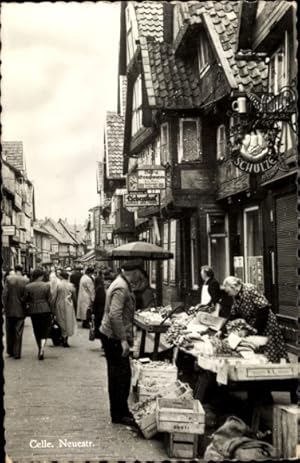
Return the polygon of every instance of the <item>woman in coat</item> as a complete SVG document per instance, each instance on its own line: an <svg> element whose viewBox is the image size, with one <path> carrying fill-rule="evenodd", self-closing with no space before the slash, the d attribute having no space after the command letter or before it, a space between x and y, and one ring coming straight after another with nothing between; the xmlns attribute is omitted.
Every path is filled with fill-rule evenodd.
<svg viewBox="0 0 300 463"><path fill-rule="evenodd" d="M76 291L74 285L68 281L69 275L67 271L61 271L61 280L58 282L56 290L56 296L54 304L55 306L55 314L57 322L61 329L62 339L64 347L70 347L68 343L68 337L73 335L75 330L76 320L74 306L76 307Z"/></svg>
<svg viewBox="0 0 300 463"><path fill-rule="evenodd" d="M87 311L88 309L92 310L93 303L95 298L95 286L94 281L92 277L94 270L92 267L88 267L85 273L82 277L80 281L79 287L79 291L77 305L77 318L82 321L82 328L89 328L89 323L87 319Z"/></svg>
<svg viewBox="0 0 300 463"><path fill-rule="evenodd" d="M44 360L44 350L51 326L53 311L51 292L49 283L43 281L44 277L44 273L43 269L34 269L32 276L32 281L26 285L24 293L24 300L28 308L28 314L31 318L34 333L38 348L38 360Z"/></svg>

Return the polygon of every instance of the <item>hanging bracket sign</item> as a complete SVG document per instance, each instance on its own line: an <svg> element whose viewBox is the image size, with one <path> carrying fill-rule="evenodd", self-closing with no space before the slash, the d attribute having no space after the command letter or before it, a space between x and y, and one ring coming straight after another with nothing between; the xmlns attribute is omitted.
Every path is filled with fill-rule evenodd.
<svg viewBox="0 0 300 463"><path fill-rule="evenodd" d="M138 192L134 193L124 194L124 206L127 207L138 207L155 206L159 206L160 202L160 194L158 193L141 192Z"/></svg>
<svg viewBox="0 0 300 463"><path fill-rule="evenodd" d="M137 185L138 191L153 190L159 189L160 190L164 190L166 187L166 181L165 168L158 166L146 166L137 170Z"/></svg>

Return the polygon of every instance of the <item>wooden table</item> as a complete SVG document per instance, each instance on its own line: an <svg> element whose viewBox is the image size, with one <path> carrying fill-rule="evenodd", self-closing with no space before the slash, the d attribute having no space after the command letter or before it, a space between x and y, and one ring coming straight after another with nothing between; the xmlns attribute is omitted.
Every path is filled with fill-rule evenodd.
<svg viewBox="0 0 300 463"><path fill-rule="evenodd" d="M228 365L227 378L228 376L228 386L232 389L249 391L253 390L253 386L257 383L270 385L270 391L283 390L290 391L291 397L291 402L296 404L299 399L296 389L299 382L299 376L300 368L299 363L293 363L277 364L273 363L259 364L242 363L235 365ZM202 357L195 352L179 348L183 352L191 355L197 359L197 363L202 369L218 374L218 358L214 358ZM261 399L259 396L255 398L255 406L252 417L252 429L257 432L259 424L261 411ZM178 349L176 347L173 360L175 361L178 353ZM232 359L235 357L228 357L227 360Z"/></svg>
<svg viewBox="0 0 300 463"><path fill-rule="evenodd" d="M161 325L159 324L155 325L151 325L146 323L140 319L136 314L133 321L135 325L142 330L142 333L139 353L139 357L143 357L145 354L145 347L146 337L147 333L155 333L154 344L153 354L152 356L153 360L157 360L158 356L158 352L160 340L160 335L168 330L169 324L165 324Z"/></svg>

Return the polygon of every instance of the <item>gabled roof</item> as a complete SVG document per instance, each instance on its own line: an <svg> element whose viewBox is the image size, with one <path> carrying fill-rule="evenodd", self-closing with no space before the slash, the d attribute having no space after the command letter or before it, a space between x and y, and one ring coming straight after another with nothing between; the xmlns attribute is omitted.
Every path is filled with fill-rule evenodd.
<svg viewBox="0 0 300 463"><path fill-rule="evenodd" d="M124 135L124 131L125 117L120 115L115 112L106 112L105 134L105 138L106 148L105 152L106 160L106 178L123 178L123 153Z"/></svg>
<svg viewBox="0 0 300 463"><path fill-rule="evenodd" d="M201 93L199 83L199 79L189 65L184 63L181 58L175 56L174 49L170 44L148 41L142 38L141 41L141 51L145 75L145 81L148 97L148 102L150 107L170 109L183 109L196 108L201 105Z"/></svg>
<svg viewBox="0 0 300 463"><path fill-rule="evenodd" d="M61 220L60 218L58 222L56 222L58 231L61 235L63 237L64 243L65 244L75 245L78 244L74 238L68 233L65 227L61 222Z"/></svg>
<svg viewBox="0 0 300 463"><path fill-rule="evenodd" d="M241 2L228 0L226 1L190 1L186 3L189 14L189 24L195 24L203 22L203 13L207 13L211 20L212 26L220 41L222 49L223 57L228 63L232 73L236 81L237 85L242 84L245 90L253 90L258 92L264 90L267 84L268 66L262 61L248 61L235 59L235 52L237 51L238 37L238 15Z"/></svg>
<svg viewBox="0 0 300 463"><path fill-rule="evenodd" d="M25 170L25 165L23 153L23 142L19 141L3 141L1 144L3 158L8 162L11 166L20 171Z"/></svg>
<svg viewBox="0 0 300 463"><path fill-rule="evenodd" d="M65 231L66 234L70 236L74 243L72 244L78 244L76 245L82 244L81 240L79 240L76 236L76 234L70 225L65 221L61 219L59 219L59 224L61 224L61 225Z"/></svg>
<svg viewBox="0 0 300 463"><path fill-rule="evenodd" d="M34 224L33 227L33 231L39 233L50 236L49 232L47 231L38 224Z"/></svg>
<svg viewBox="0 0 300 463"><path fill-rule="evenodd" d="M47 221L41 225L41 228L48 232L50 236L54 238L58 243L63 244L64 244L64 240L60 233Z"/></svg>
<svg viewBox="0 0 300 463"><path fill-rule="evenodd" d="M139 36L147 37L151 37L157 41L164 41L164 13L163 2L157 1L143 1L141 2L136 2L134 3L139 34Z"/></svg>

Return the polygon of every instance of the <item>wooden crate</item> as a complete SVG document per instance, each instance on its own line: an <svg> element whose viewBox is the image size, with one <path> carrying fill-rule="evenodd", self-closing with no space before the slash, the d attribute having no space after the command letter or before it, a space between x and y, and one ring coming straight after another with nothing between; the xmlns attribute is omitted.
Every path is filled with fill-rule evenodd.
<svg viewBox="0 0 300 463"><path fill-rule="evenodd" d="M230 368L230 379L237 381L246 380L262 380L285 379L298 378L298 363L267 363L269 364L254 365L256 364L243 365L239 365Z"/></svg>
<svg viewBox="0 0 300 463"><path fill-rule="evenodd" d="M177 366L168 364L168 367L160 367L162 366L156 368L150 367L146 364L145 365L141 365L139 375L139 380L141 383L149 381L156 381L169 383L177 381L178 371ZM156 362L151 362L154 363Z"/></svg>
<svg viewBox="0 0 300 463"><path fill-rule="evenodd" d="M273 409L273 444L277 451L277 458L300 458L300 408L296 405L275 405Z"/></svg>
<svg viewBox="0 0 300 463"><path fill-rule="evenodd" d="M148 439L152 438L158 431L157 429L156 416L155 412L151 413L151 414L147 415L143 418L137 422L138 426L142 433L145 438Z"/></svg>
<svg viewBox="0 0 300 463"><path fill-rule="evenodd" d="M197 458L198 450L198 435L189 433L171 433L166 435L166 447L169 458L181 458L190 459Z"/></svg>
<svg viewBox="0 0 300 463"><path fill-rule="evenodd" d="M182 398L184 399L176 399L158 398L157 403L156 412L157 428L159 432L163 432L174 433L174 432L185 433L204 434L205 426L205 412L198 400Z"/></svg>
<svg viewBox="0 0 300 463"><path fill-rule="evenodd" d="M148 386L138 382L137 388L137 392L138 400L142 401L151 397L156 397L159 393L161 397L172 398L182 398L187 396L192 399L192 391L189 385L181 382L180 380L177 380L173 383L156 383L151 386Z"/></svg>

